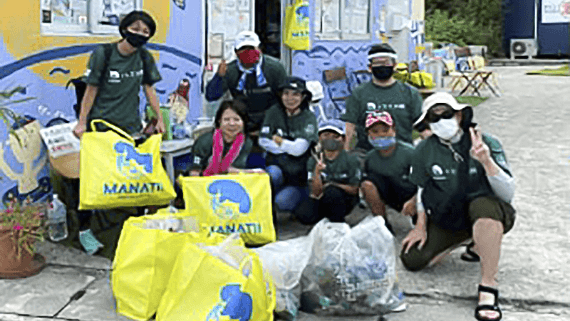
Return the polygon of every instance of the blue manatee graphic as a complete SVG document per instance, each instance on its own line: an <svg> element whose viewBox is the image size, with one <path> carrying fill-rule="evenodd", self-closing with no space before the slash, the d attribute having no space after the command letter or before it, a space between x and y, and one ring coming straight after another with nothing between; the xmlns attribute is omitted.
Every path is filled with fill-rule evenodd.
<svg viewBox="0 0 570 321"><path fill-rule="evenodd" d="M250 295L241 291L239 284L234 284L232 285L228 285L223 288L221 292L221 298L225 303L225 308L222 312L221 315L229 316L231 320L246 321L250 321L253 309L252 303L252 299Z"/></svg>
<svg viewBox="0 0 570 321"><path fill-rule="evenodd" d="M305 19L309 19L309 6L307 5L303 5L298 8L295 10L297 17L301 20L307 18Z"/></svg>
<svg viewBox="0 0 570 321"><path fill-rule="evenodd" d="M136 150L133 145L123 142L119 142L115 144L114 148L116 152L124 157L124 161L127 162L132 159L138 164L144 167L144 170L148 173L153 173L153 167L152 154L139 154Z"/></svg>
<svg viewBox="0 0 570 321"><path fill-rule="evenodd" d="M208 185L208 192L213 195L219 194L219 202L222 203L226 200L239 204L239 209L241 214L249 213L251 206L251 201L249 196L246 190L237 182L230 180L217 180Z"/></svg>

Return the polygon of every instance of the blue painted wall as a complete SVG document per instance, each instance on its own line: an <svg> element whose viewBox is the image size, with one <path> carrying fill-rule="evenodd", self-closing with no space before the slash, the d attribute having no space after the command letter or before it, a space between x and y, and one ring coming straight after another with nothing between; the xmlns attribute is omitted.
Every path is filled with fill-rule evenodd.
<svg viewBox="0 0 570 321"><path fill-rule="evenodd" d="M15 2L8 0L0 0L0 90L10 89L18 85L26 86L26 90L16 94L13 98L20 99L31 97L36 98L12 107L19 115L27 115L37 120L42 128L53 118L61 117L71 121L75 118L72 106L76 100L74 90L64 88L67 81L84 73L90 53L98 44L119 40L118 36L49 36L40 33L40 6L38 1ZM176 89L181 79L186 78L190 79L190 111L188 115L189 121L198 118L201 114L201 71L203 47L203 18L200 6L186 5L189 0L168 1L164 0L144 0L143 8L151 14L157 22L157 33L147 47L154 56L163 79L155 85L161 103L165 103L169 94ZM4 124L0 124L0 153L0 198L22 194L29 194L37 200L44 200L51 192L51 188L46 180L49 174L46 159L46 151L41 141L37 142L37 130L33 136L32 151L22 151L12 147L13 143ZM23 160L16 154L15 150L22 154L33 155L33 159ZM146 100L141 90L141 111ZM28 191L30 186L38 186L32 192Z"/></svg>

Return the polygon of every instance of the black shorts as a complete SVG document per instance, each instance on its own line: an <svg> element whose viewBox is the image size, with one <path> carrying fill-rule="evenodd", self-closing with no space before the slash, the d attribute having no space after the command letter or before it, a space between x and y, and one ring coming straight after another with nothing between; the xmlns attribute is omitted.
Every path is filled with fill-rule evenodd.
<svg viewBox="0 0 570 321"><path fill-rule="evenodd" d="M410 184L410 186L402 186L396 183L390 178L385 176L372 174L369 173L367 177L362 179L362 181L369 181L373 183L376 187L381 198L384 202L386 204L398 211L402 210L404 204L415 195L417 191L417 187Z"/></svg>

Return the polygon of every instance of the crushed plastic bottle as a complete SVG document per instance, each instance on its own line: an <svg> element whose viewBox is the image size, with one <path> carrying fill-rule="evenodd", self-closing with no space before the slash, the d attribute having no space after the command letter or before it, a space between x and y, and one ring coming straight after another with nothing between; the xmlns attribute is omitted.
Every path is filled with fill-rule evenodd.
<svg viewBox="0 0 570 321"><path fill-rule="evenodd" d="M48 236L52 241L57 242L64 240L68 237L67 220L67 213L65 204L58 199L58 194L53 194L53 200L48 210Z"/></svg>

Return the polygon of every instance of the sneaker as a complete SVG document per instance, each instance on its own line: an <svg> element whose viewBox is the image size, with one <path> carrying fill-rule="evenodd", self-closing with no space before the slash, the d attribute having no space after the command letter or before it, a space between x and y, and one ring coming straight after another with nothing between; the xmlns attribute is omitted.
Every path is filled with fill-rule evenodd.
<svg viewBox="0 0 570 321"><path fill-rule="evenodd" d="M88 230L82 231L79 232L79 240L85 251L88 255L92 255L96 253L100 249L104 247L104 245L98 241L93 233L89 228Z"/></svg>

